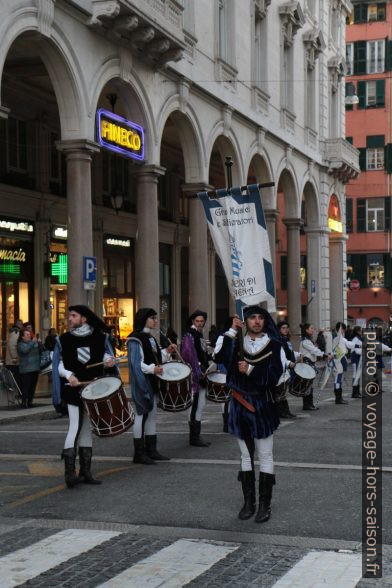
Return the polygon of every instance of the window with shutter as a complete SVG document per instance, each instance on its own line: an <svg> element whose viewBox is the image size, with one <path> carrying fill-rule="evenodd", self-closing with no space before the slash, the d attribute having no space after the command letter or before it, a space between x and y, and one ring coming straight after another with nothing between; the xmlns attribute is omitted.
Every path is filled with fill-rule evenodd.
<svg viewBox="0 0 392 588"><path fill-rule="evenodd" d="M347 198L346 201L346 232L350 234L353 230L353 201L351 198Z"/></svg>
<svg viewBox="0 0 392 588"><path fill-rule="evenodd" d="M384 154L385 156L385 168L387 172L388 173L392 173L392 144L390 143L385 146Z"/></svg>
<svg viewBox="0 0 392 588"><path fill-rule="evenodd" d="M385 221L385 231L390 231L391 227L391 198L392 197L388 196L384 198Z"/></svg>
<svg viewBox="0 0 392 588"><path fill-rule="evenodd" d="M358 148L359 150L359 164L361 171L365 171L366 169L367 157L366 150L367 152L366 148Z"/></svg>
<svg viewBox="0 0 392 588"><path fill-rule="evenodd" d="M367 72L366 61L366 45L367 45L366 41L358 41L354 43L354 74L364 74Z"/></svg>
<svg viewBox="0 0 392 588"><path fill-rule="evenodd" d="M357 199L357 232L366 232L366 199Z"/></svg>
<svg viewBox="0 0 392 588"><path fill-rule="evenodd" d="M385 103L385 80L377 80L376 83L376 106L379 107L384 107Z"/></svg>
<svg viewBox="0 0 392 588"><path fill-rule="evenodd" d="M359 101L357 107L358 109L362 109L366 107L366 85L367 85L365 81L358 81L357 86L357 93Z"/></svg>

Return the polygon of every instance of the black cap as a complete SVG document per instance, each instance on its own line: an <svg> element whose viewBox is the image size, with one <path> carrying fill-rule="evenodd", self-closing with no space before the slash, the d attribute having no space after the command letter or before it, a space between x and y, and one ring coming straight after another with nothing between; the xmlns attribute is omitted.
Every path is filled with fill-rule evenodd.
<svg viewBox="0 0 392 588"><path fill-rule="evenodd" d="M73 305L69 307L68 311L73 311L77 313L86 318L87 322L94 330L99 331L107 331L108 328L104 321L93 312L90 308L85 305Z"/></svg>
<svg viewBox="0 0 392 588"><path fill-rule="evenodd" d="M134 327L134 331L139 332L143 330L148 319L152 317L157 315L157 313L154 309L150 308L140 308L137 312L135 316Z"/></svg>
<svg viewBox="0 0 392 588"><path fill-rule="evenodd" d="M187 326L188 328L192 325L193 321L196 317L201 316L203 317L206 322L207 320L207 313L201 310L195 310L189 317L187 322Z"/></svg>

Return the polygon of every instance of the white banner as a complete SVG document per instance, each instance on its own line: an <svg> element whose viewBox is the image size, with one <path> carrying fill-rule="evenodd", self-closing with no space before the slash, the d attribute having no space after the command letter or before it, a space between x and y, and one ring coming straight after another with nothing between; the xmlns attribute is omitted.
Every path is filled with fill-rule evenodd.
<svg viewBox="0 0 392 588"><path fill-rule="evenodd" d="M266 302L269 312L276 312L275 291L268 234L258 186L258 184L247 185L247 194L243 197L240 187L231 188L228 193L227 189L216 190L217 199L209 199L207 192L199 192L198 196L203 204L210 232L216 251L222 262L231 295L240 305L245 306Z"/></svg>

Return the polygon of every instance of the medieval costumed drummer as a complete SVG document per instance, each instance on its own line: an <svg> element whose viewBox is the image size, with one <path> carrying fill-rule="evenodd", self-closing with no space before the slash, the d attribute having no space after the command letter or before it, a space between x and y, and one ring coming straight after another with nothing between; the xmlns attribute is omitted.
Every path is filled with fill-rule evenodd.
<svg viewBox="0 0 392 588"><path fill-rule="evenodd" d="M230 403L228 431L237 437L241 453L241 468L238 478L242 485L244 504L238 516L242 520L249 519L256 511L256 497L254 463L254 452L256 447L260 465L259 484L259 506L255 522L262 523L270 519L272 491L275 481L273 457L273 432L279 427L279 417L277 407L273 399L273 391L285 367L285 358L276 326L270 314L259 305L244 308L244 318L247 332L243 339L243 358L238 333L243 324L237 316L233 320L232 326L225 334L221 350L216 355L216 361L223 363L227 370L227 384L231 391L232 396Z"/></svg>
<svg viewBox="0 0 392 588"><path fill-rule="evenodd" d="M351 351L350 357L352 366L352 398L362 398L360 391L360 378L361 374L359 372L361 369L362 361L361 363L362 351L362 330L360 326L355 326L353 329L353 336L351 342L356 346Z"/></svg>
<svg viewBox="0 0 392 588"><path fill-rule="evenodd" d="M133 331L128 339L128 361L130 376L132 396L136 409L136 416L133 428L134 452L134 463L153 465L157 461L166 461L171 459L160 454L157 449L156 421L157 417L157 396L159 389L159 377L163 371L162 364L171 359L171 353L175 351L177 345L171 344L164 350L161 349L151 331L157 328L158 319L156 310L150 308L140 308L136 313Z"/></svg>
<svg viewBox="0 0 392 588"><path fill-rule="evenodd" d="M192 386L193 400L189 415L189 441L190 445L200 447L207 447L211 444L200 437L201 428L201 421L206 399L205 374L208 368L209 360L207 349L207 344L203 336L203 331L207 318L207 313L201 310L197 310L189 316L187 324L187 333L182 337L181 348L181 355L184 361L191 365L192 371Z"/></svg>
<svg viewBox="0 0 392 588"><path fill-rule="evenodd" d="M282 345L286 359L286 370L291 369L295 367L295 363L301 360L301 354L293 350L293 346L290 340L290 335L289 324L286 320L282 320L277 325ZM291 413L288 402L287 396L278 402L279 417L289 419L296 418L295 414Z"/></svg>
<svg viewBox="0 0 392 588"><path fill-rule="evenodd" d="M82 383L104 375L104 367L113 367L115 363L112 350L106 332L106 325L97 315L86 306L82 305L74 305L69 307L69 314L68 319L70 330L58 337L53 354L53 404L58 407L62 401L67 404L69 419L69 427L62 454L65 464L65 480L67 487L71 488L80 482L91 484L102 484L93 478L91 472L92 448L92 438L90 422L82 404L81 393L83 387ZM79 444L79 453L80 471L78 477L75 470L76 451ZM88 369L88 365L104 362L106 363Z"/></svg>
<svg viewBox="0 0 392 588"><path fill-rule="evenodd" d="M311 323L305 323L300 325L301 331L301 339L299 352L303 357L305 362L313 367L318 359L327 358L328 360L332 359L332 355L328 353L325 353L321 350L312 342L315 334L315 329ZM303 397L303 410L313 411L319 409L313 403L313 387L310 388L310 393Z"/></svg>
<svg viewBox="0 0 392 588"><path fill-rule="evenodd" d="M348 350L353 351L355 348L362 349L362 342L358 343L346 339L345 335L347 327L343 322L338 322L336 325L336 336L333 341L333 351L336 370L334 386L335 400L335 404L343 405L344 404L348 404L346 400L343 399L343 392L342 387L343 379L343 375L347 370L348 365L347 358Z"/></svg>

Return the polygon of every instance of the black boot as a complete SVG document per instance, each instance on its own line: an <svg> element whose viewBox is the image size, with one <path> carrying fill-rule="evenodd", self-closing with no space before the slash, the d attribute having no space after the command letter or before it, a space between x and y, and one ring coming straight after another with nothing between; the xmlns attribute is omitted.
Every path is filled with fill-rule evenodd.
<svg viewBox="0 0 392 588"><path fill-rule="evenodd" d="M311 392L311 393L303 397L303 410L313 411L318 410L318 407L314 406L313 401L313 392Z"/></svg>
<svg viewBox="0 0 392 588"><path fill-rule="evenodd" d="M65 467L65 482L67 487L71 488L83 481L76 475L75 465L76 457L76 452L75 448L68 448L64 449L61 455L62 459L64 459Z"/></svg>
<svg viewBox="0 0 392 588"><path fill-rule="evenodd" d="M168 461L171 459L163 455L158 452L157 447L157 435L145 435L145 452L147 456L153 460L158 461Z"/></svg>
<svg viewBox="0 0 392 588"><path fill-rule="evenodd" d="M242 489L244 498L244 504L237 517L241 520L246 520L253 516L256 510L256 503L255 480L255 476L254 471L240 471L238 474L238 481L240 481L242 485Z"/></svg>
<svg viewBox="0 0 392 588"><path fill-rule="evenodd" d="M362 398L362 396L359 389L361 387L358 385L354 386L353 385L352 392L352 398Z"/></svg>
<svg viewBox="0 0 392 588"><path fill-rule="evenodd" d="M133 462L146 465L156 465L156 462L150 457L146 454L144 444L144 438L137 439L137 438L133 440L134 442L134 455Z"/></svg>
<svg viewBox="0 0 392 588"><path fill-rule="evenodd" d="M271 513L271 508L272 488L275 483L275 475L268 473L260 472L259 483L259 506L257 514L255 518L255 523L262 523L268 521L270 517Z"/></svg>
<svg viewBox="0 0 392 588"><path fill-rule="evenodd" d="M279 417L285 419L285 418L290 419L296 418L296 415L290 412L290 410L287 399L278 402Z"/></svg>
<svg viewBox="0 0 392 588"><path fill-rule="evenodd" d="M223 431L224 433L228 433L228 415L227 413L223 413L222 415L223 423Z"/></svg>
<svg viewBox="0 0 392 588"><path fill-rule="evenodd" d="M205 441L200 437L201 425L201 421L193 420L195 421L189 421L189 432L190 430L189 438L189 442L191 446L202 447L206 447L210 446L210 442Z"/></svg>
<svg viewBox="0 0 392 588"><path fill-rule="evenodd" d="M79 447L79 459L80 467L79 476L82 482L93 485L98 485L102 484L102 481L94 479L91 473L92 449L91 447Z"/></svg>
<svg viewBox="0 0 392 588"><path fill-rule="evenodd" d="M342 389L335 386L334 388L335 398L335 404L348 404L347 401L344 400L342 396Z"/></svg>

